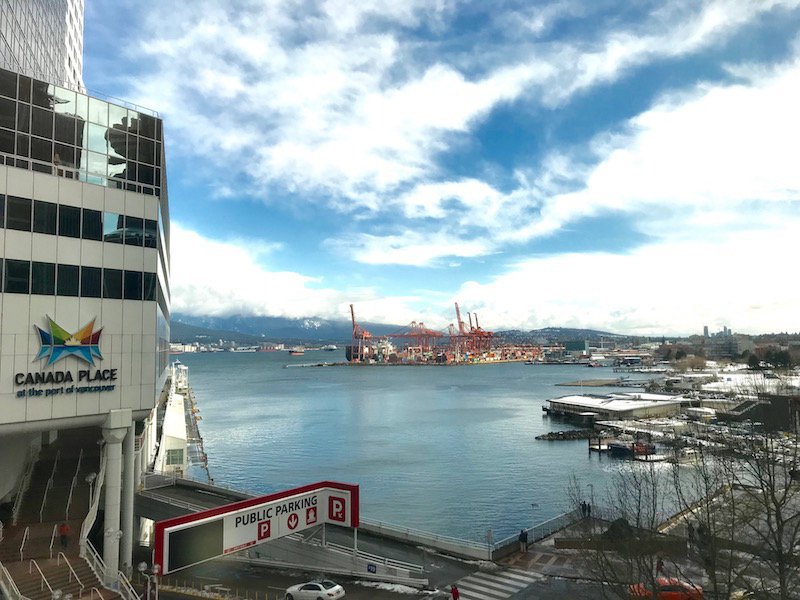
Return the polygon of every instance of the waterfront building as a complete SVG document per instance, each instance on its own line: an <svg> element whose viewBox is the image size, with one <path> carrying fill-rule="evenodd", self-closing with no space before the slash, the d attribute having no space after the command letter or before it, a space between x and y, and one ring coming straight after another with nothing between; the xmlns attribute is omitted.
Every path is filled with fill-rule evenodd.
<svg viewBox="0 0 800 600"><path fill-rule="evenodd" d="M85 94L82 78L83 0L11 0L0 7L0 256L2 260L0 342L0 505L22 497L21 486L30 477L37 456L69 438L101 455L93 473L83 474L87 463L83 451L69 467L56 455L52 473L65 468L75 471L66 511L77 487L88 486L89 503L96 512L103 480L103 555L107 585L112 583L121 565L131 565L135 534L133 504L135 475L153 466L156 405L168 394L169 324L169 224L162 122L156 113L118 101L110 102ZM53 510L52 480L44 491L40 514Z"/></svg>
<svg viewBox="0 0 800 600"><path fill-rule="evenodd" d="M550 414L566 416L589 422L599 421L639 419L672 416L679 414L682 406L690 404L689 400L683 397L663 394L647 393L613 393L606 395L571 395L549 400L547 410Z"/></svg>

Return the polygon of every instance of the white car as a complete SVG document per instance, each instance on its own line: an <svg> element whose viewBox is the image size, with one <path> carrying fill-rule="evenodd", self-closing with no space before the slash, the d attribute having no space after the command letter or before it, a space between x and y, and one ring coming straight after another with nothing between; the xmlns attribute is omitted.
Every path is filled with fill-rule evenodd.
<svg viewBox="0 0 800 600"><path fill-rule="evenodd" d="M320 580L295 585L286 589L285 600L320 600L339 599L345 597L345 592L342 586L330 580Z"/></svg>

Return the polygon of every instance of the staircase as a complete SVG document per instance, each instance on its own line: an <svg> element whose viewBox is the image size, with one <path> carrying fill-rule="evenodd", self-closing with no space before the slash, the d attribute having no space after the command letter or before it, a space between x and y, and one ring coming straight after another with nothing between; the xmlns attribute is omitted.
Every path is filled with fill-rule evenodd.
<svg viewBox="0 0 800 600"><path fill-rule="evenodd" d="M60 590L63 597L70 593L74 600L84 597L101 597L105 600L119 598L118 594L104 588L88 563L79 556L79 539L81 528L89 507L90 486L86 481L87 474L98 471L100 460L100 447L95 441L102 436L99 427L61 431L56 442L42 449L36 464L15 525L6 524L0 548L0 562L7 570L23 597L33 600L53 600L53 591ZM67 522L71 530L66 548L62 548L57 531L58 525Z"/></svg>

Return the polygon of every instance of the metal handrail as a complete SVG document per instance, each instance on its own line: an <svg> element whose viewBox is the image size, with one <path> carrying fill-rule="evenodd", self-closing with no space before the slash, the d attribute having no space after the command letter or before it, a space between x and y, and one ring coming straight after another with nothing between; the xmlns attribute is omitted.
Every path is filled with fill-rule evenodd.
<svg viewBox="0 0 800 600"><path fill-rule="evenodd" d="M24 548L26 542L30 534L30 527L26 526L22 539L19 552L20 552L20 563L24 560L23 556Z"/></svg>
<svg viewBox="0 0 800 600"><path fill-rule="evenodd" d="M351 555L355 554L359 558L382 564L385 566L401 569L411 572L423 573L425 570L423 566L378 555L359 550L355 550L350 547L328 541L325 546L336 551Z"/></svg>
<svg viewBox="0 0 800 600"><path fill-rule="evenodd" d="M57 468L58 461L60 457L60 448L56 453L52 470L44 491L42 502L39 514L40 519L39 522L43 522L43 512L46 505L48 495L49 491L53 486L54 478Z"/></svg>
<svg viewBox="0 0 800 600"><path fill-rule="evenodd" d="M85 559L94 573L100 581L104 581L106 568L105 564L103 560L88 540L86 540L85 544L82 544L81 549L81 557Z"/></svg>
<svg viewBox="0 0 800 600"><path fill-rule="evenodd" d="M25 473L20 483L19 489L16 497L12 512L12 525L17 525L18 520L23 498L25 493L29 487L36 461L34 457L35 451L33 447L30 447L28 454L28 460Z"/></svg>
<svg viewBox="0 0 800 600"><path fill-rule="evenodd" d="M90 600L94 599L94 593L96 592L100 599L104 600L104 598L102 594L98 588L96 587L92 587L90 591Z"/></svg>
<svg viewBox="0 0 800 600"><path fill-rule="evenodd" d="M0 521L0 542L2 542L4 536L3 533L4 526L2 521Z"/></svg>
<svg viewBox="0 0 800 600"><path fill-rule="evenodd" d="M139 600L139 597L132 585L126 576L121 572L121 571L117 571L117 576L119 583L119 594L128 600Z"/></svg>
<svg viewBox="0 0 800 600"><path fill-rule="evenodd" d="M50 585L43 573L37 562L32 558L29 563L29 574L32 574L32 567L35 566L41 577L42 583L39 589L43 591L45 584L50 591L52 596L54 590Z"/></svg>
<svg viewBox="0 0 800 600"><path fill-rule="evenodd" d="M57 558L57 566L60 566L60 560L62 556L68 567L70 572L75 578L80 587L81 594L83 593L84 585L71 565L67 558L63 552L59 552Z"/></svg>
<svg viewBox="0 0 800 600"><path fill-rule="evenodd" d="M486 544L454 537L450 536L442 535L412 528L403 527L384 522L362 517L359 521L363 524L389 531L406 535L412 535L416 537L423 537L435 542L446 542L465 547L478 549L486 551Z"/></svg>
<svg viewBox="0 0 800 600"><path fill-rule="evenodd" d="M71 504L73 496L73 492L77 484L77 475L75 475L72 480L70 487L69 493L65 509L65 519L69 519L69 511Z"/></svg>
<svg viewBox="0 0 800 600"><path fill-rule="evenodd" d="M65 519L69 519L69 508L70 510L74 490L77 485L78 478L82 462L83 452L83 448L81 448L79 454L76 466L76 470L71 483L70 488L68 499L66 504L65 513Z"/></svg>
<svg viewBox="0 0 800 600"><path fill-rule="evenodd" d="M5 567L4 567L0 561L0 590L4 590L11 600L19 600L25 597L20 592L15 582ZM7 585L10 589L6 589L3 585Z"/></svg>
<svg viewBox="0 0 800 600"><path fill-rule="evenodd" d="M58 525L54 523L49 549L49 555L52 560L52 558L54 541L57 533Z"/></svg>

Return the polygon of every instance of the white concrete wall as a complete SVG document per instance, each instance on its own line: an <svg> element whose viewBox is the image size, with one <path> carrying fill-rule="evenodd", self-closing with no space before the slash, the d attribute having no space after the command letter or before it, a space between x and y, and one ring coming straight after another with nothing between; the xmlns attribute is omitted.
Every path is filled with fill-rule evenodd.
<svg viewBox="0 0 800 600"><path fill-rule="evenodd" d="M0 300L0 427L8 424L37 422L43 429L57 429L61 419L106 414L110 409L129 408L135 411L153 408L156 396L157 302L29 295L5 293ZM27 387L14 385L15 373L66 371L93 368L74 357L67 357L46 368L45 361L33 361L41 345L34 324L46 329L48 315L68 331L74 332L95 318L95 330L103 328L99 346L104 359L95 361L95 369L118 369L114 391L76 394L18 398L16 392ZM157 272L158 249L129 246L34 233L0 229L0 251L5 258ZM0 193L152 219L158 216L158 201L156 197L108 188L0 165ZM57 388L61 385L38 384L37 388Z"/></svg>

